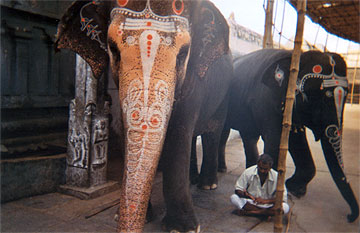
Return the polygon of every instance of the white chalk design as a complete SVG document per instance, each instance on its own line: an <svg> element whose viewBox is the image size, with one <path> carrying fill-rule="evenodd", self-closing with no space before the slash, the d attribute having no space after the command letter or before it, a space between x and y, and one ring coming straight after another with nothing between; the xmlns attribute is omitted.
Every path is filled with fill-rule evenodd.
<svg viewBox="0 0 360 233"><path fill-rule="evenodd" d="M155 90L153 90L154 100L150 104L149 97L149 86L151 79L151 74L161 38L157 32L152 30L144 30L139 38L139 42L142 65L143 76L142 80L135 80L130 83L127 93L127 95L123 102L123 109L126 116L128 147L128 166L127 168L131 173L139 169L138 165L146 156L145 149L157 145L161 142L163 133L165 127L167 114L170 110L171 106L171 102L168 97L169 93L169 89L168 85L165 81L159 80L155 85Z"/></svg>
<svg viewBox="0 0 360 233"><path fill-rule="evenodd" d="M329 60L330 64L332 67L332 72L330 75L326 75L319 73L309 73L305 75L302 79L297 82L297 90L303 93L305 84L308 79L321 79L323 80L322 85L323 88L341 86L345 88L349 87L348 86L348 81L346 77L347 76L340 76L335 73L335 62L332 56L329 56Z"/></svg>
<svg viewBox="0 0 360 233"><path fill-rule="evenodd" d="M162 16L155 14L152 10L150 6L150 1L148 0L145 8L142 12L137 12L126 8L118 7L114 8L111 12L110 17L111 15L111 20L116 16L114 15L120 14L126 17L125 25L124 29L131 30L147 29L156 30L160 30L164 32L178 32L182 30L189 30L189 23L187 18L178 15Z"/></svg>
<svg viewBox="0 0 360 233"><path fill-rule="evenodd" d="M280 69L279 65L277 65L277 67L275 71L275 79L278 83L280 87L281 86L284 79L284 71Z"/></svg>
<svg viewBox="0 0 360 233"><path fill-rule="evenodd" d="M334 99L337 113L338 123L338 124L341 128L341 120L343 109L345 99L346 95L346 93L343 87L339 86L334 89Z"/></svg>
<svg viewBox="0 0 360 233"><path fill-rule="evenodd" d="M342 138L339 129L336 125L330 125L326 128L325 133L325 134L334 150L336 157L341 168L344 170L344 166L342 156Z"/></svg>
<svg viewBox="0 0 360 233"><path fill-rule="evenodd" d="M163 141L168 118L172 106L172 102L169 84L161 80L156 80L151 77L158 52L160 47L174 45L173 36L185 31L189 31L189 24L187 19L178 15L162 16L154 14L150 7L150 1L148 0L146 7L142 12L138 12L128 9L120 7L114 8L111 13L111 19L120 15L124 18L117 29L118 36L128 35L124 38L127 46L138 46L140 50L142 73L142 78L133 80L129 85L125 98L122 102L123 113L126 120L125 124L127 140L127 149L126 153L127 165L127 182L145 181L153 168L146 162L153 160L151 150L158 150L160 145ZM141 195L136 195L130 194L130 188L125 187L125 193L128 198L125 200L126 206L126 215L133 219L132 214L138 212L138 203L142 203Z"/></svg>

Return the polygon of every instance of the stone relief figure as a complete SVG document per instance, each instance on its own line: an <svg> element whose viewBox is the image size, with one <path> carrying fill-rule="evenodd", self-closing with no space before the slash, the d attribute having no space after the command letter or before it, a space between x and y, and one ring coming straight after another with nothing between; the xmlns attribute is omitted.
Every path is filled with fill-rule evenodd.
<svg viewBox="0 0 360 233"><path fill-rule="evenodd" d="M93 138L94 152L94 161L91 163L94 165L100 165L106 163L107 148L108 134L109 134L108 129L108 121L104 119L101 119L96 121L94 128Z"/></svg>
<svg viewBox="0 0 360 233"><path fill-rule="evenodd" d="M75 129L76 130L71 130L70 136L69 138L69 142L72 148L72 151L71 156L68 157L68 164L76 167L87 168L88 151L88 141L89 141L88 137L86 133L82 133Z"/></svg>
<svg viewBox="0 0 360 233"><path fill-rule="evenodd" d="M83 121L76 120L76 113L78 108L75 100L73 100L70 105L69 129L68 140L69 146L68 150L67 165L71 166L83 168L87 168L88 166L90 136L89 129L89 120L87 114L85 116ZM85 113L89 113L89 107L90 106L86 107Z"/></svg>

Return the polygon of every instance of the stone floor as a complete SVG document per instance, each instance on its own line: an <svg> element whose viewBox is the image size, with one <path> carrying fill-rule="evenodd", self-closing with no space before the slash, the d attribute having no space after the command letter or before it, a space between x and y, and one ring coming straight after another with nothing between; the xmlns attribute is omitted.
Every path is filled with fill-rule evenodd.
<svg viewBox="0 0 360 233"><path fill-rule="evenodd" d="M116 223L113 219L119 199L119 191L115 191L104 196L90 200L82 200L58 193L53 193L21 199L16 201L6 203L1 205L1 232L116 232ZM284 231L289 232L360 232L359 219L352 223L346 222L346 216L351 211L337 189L328 171L319 142L315 142L311 132L307 131L308 139L314 158L318 173L309 185L307 195L300 199L290 196L289 201L291 212L288 219L284 219ZM201 224L201 232L273 232L273 221L262 220L255 217L241 217L231 214L233 208L228 199L233 192L235 180L244 171L244 153L241 140L236 133L227 145L226 152L228 168L228 173L219 173L219 180L218 189L211 191L198 190L195 186L191 187L192 195L196 213ZM360 149L360 105L346 105L343 145L345 172L359 201ZM144 232L161 232L161 221L165 211L162 195L161 173L158 172L152 194L152 199L154 214L154 221L145 225ZM294 170L291 158L287 158L287 177L291 176ZM263 145L259 142L259 149L262 150ZM198 149L201 152L200 145Z"/></svg>

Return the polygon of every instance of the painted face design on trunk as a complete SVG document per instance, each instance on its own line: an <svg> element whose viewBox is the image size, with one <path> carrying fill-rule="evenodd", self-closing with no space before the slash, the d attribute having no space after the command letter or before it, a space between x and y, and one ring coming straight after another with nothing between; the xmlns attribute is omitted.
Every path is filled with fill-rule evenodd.
<svg viewBox="0 0 360 233"><path fill-rule="evenodd" d="M126 136L126 154L125 158L126 170L124 177L125 182L129 184L124 187L125 197L123 208L120 212L120 218L127 218L128 226L119 226L119 229L130 229L129 231L142 228L138 217L145 219L147 200L144 195L151 192L152 179L155 174L174 100L175 86L178 80L185 77L177 77L177 56L184 47L188 49L190 42L190 32L188 20L180 15L184 9L183 0L178 3L167 2L173 14L169 16L161 16L154 13L148 0L145 9L140 12L121 7L114 8L111 13L111 23L108 30L108 42L110 62L113 74L119 78L119 96L122 109ZM187 49L187 58L182 69L186 70L189 51ZM126 5L128 1L119 1L119 6ZM139 187L135 191L133 187ZM139 186L144 183L144 187Z"/></svg>
<svg viewBox="0 0 360 233"><path fill-rule="evenodd" d="M339 128L335 125L331 125L326 128L325 133L326 137L328 138L329 142L333 148L337 159L339 164L344 171L344 166L342 158L342 147L341 134Z"/></svg>
<svg viewBox="0 0 360 233"><path fill-rule="evenodd" d="M157 146L162 143L162 139L172 105L176 81L176 56L183 45L189 43L189 25L187 19L178 15L166 16L161 16L154 14L150 7L150 1L147 1L146 8L141 12L137 12L124 8L114 8L111 13L112 24L110 25L109 32L110 37L121 53L121 69L117 68L119 79L120 93L119 93L123 111L126 120L126 124L128 143L128 164L127 169L132 172L139 168L136 164L146 155L145 150L153 145ZM124 91L124 87L127 87L127 91ZM120 3L125 4L125 0Z"/></svg>

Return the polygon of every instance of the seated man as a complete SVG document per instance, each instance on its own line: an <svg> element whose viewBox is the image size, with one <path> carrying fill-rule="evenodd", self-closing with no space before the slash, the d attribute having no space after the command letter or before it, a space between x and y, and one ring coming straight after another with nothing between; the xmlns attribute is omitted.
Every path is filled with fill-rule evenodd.
<svg viewBox="0 0 360 233"><path fill-rule="evenodd" d="M262 154L259 158L257 164L246 169L236 182L235 189L235 193L231 197L231 202L239 209L235 212L240 215L262 215L273 216L275 213L274 209L275 199L275 194L277 182L277 172L271 168L273 164L273 159L267 154ZM282 207L285 215L289 212L289 206L287 203L287 192L284 186L284 191Z"/></svg>

